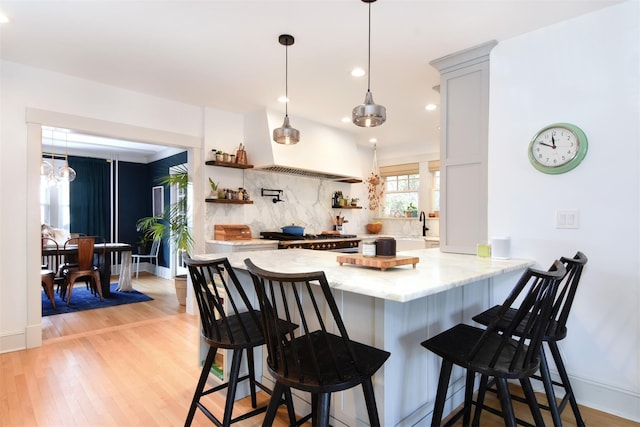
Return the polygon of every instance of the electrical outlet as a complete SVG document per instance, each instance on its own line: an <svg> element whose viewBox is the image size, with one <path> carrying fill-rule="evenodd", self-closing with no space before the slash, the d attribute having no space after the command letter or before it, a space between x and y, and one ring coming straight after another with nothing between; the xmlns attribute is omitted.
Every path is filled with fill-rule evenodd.
<svg viewBox="0 0 640 427"><path fill-rule="evenodd" d="M555 225L557 229L579 229L578 210L557 210L556 212Z"/></svg>

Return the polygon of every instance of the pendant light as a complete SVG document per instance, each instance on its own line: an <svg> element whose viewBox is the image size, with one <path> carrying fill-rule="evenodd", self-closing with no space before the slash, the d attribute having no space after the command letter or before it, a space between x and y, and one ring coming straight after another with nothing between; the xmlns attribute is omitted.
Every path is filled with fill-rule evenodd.
<svg viewBox="0 0 640 427"><path fill-rule="evenodd" d="M68 166L68 143L67 139L68 131L65 130L65 161L64 165L56 170L56 178L60 181L66 181L71 182L76 179L76 174L75 170Z"/></svg>
<svg viewBox="0 0 640 427"><path fill-rule="evenodd" d="M369 9L369 21L368 44L368 68L367 73L368 85L367 92L365 96L364 104L359 105L354 108L352 112L352 122L358 126L365 127L373 127L381 125L386 121L386 109L384 106L375 104L370 89L371 48L371 4L377 0L361 0L365 3L368 3Z"/></svg>
<svg viewBox="0 0 640 427"><path fill-rule="evenodd" d="M43 158L41 159L40 172L40 176L44 177L48 177L53 170L53 164L49 162ZM53 145L53 130L51 130L51 139Z"/></svg>
<svg viewBox="0 0 640 427"><path fill-rule="evenodd" d="M280 144L287 144L289 145L298 143L300 138L300 134L298 130L290 126L288 114L288 46L294 45L294 37L287 34L281 34L278 39L280 44L285 46L285 115L282 127L274 129L273 134L273 140Z"/></svg>
<svg viewBox="0 0 640 427"><path fill-rule="evenodd" d="M51 159L50 163L49 163L50 167L46 176L46 182L47 186L52 187L56 186L58 184L58 180L56 176L55 169L54 145L54 132L52 127L51 132L51 154L50 152ZM42 164L41 167L42 170Z"/></svg>

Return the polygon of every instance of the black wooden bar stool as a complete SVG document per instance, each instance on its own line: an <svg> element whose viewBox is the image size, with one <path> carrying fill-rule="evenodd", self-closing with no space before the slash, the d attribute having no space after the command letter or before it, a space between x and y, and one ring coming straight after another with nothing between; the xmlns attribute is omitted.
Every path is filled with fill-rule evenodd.
<svg viewBox="0 0 640 427"><path fill-rule="evenodd" d="M331 393L346 390L361 384L363 389L370 425L380 426L372 381L372 377L388 358L391 353L354 341L350 339L326 278L323 272L288 274L266 271L254 265L249 258L244 261L254 281L263 317L268 354L267 363L269 371L276 380L271 402L262 426L272 426L277 408L277 399L292 388L312 393L312 426L327 427L329 422ZM284 331L277 327L279 317L301 324L296 338L293 331ZM327 329L334 327L338 329L333 334Z"/></svg>
<svg viewBox="0 0 640 427"><path fill-rule="evenodd" d="M543 342L548 346L558 371L560 381L554 381L551 376L543 344L540 350L540 364L539 375L531 376L543 383L549 406L540 404L541 408L550 411L555 427L562 426L561 413L569 402L571 406L575 417L577 427L585 427L563 360L559 350L557 342L567 337L567 329L566 324L575 295L582 275L582 271L588 260L582 252L577 252L573 258L562 257L560 261L565 265L567 273L561 284L552 309L552 321L543 338ZM495 317L501 306L495 306L473 317L474 321L487 326ZM564 388L564 395L559 403L557 402L553 386L558 386ZM511 308L506 312L505 317L512 318L516 312L516 308ZM478 396L478 406L483 404L482 400ZM515 400L523 400L518 396L511 396ZM516 329L514 334L522 334L520 330ZM494 388L488 387L488 391L496 392ZM506 326L499 323L498 327ZM520 421L524 426L527 422Z"/></svg>
<svg viewBox="0 0 640 427"><path fill-rule="evenodd" d="M525 271L512 291L485 330L465 324L459 324L421 343L423 347L442 357L442 362L431 426L440 426L443 413L450 376L454 364L466 368L466 376L464 406L446 425L452 425L462 414L464 426L469 425L476 373L481 375L481 388L486 385L487 378L492 377L497 384L505 426L515 426L516 422L507 381L516 379L520 381L537 427L545 425L531 385L529 377L537 371L540 363L540 349L543 337L548 327L553 303L560 281L567 271L561 262L555 261L548 272L543 272L529 268ZM506 314L513 302L522 292L523 300L512 319L507 319ZM523 332L522 336L511 334L517 327ZM505 328L499 328L497 324L503 324Z"/></svg>
<svg viewBox="0 0 640 427"><path fill-rule="evenodd" d="M263 333L261 313L253 308L248 298L227 258L202 261L194 260L185 254L183 258L188 268L200 314L202 329L201 333L209 348L184 426L190 426L198 408L217 426L228 426L233 423L246 419L266 411L267 405L257 409L256 386L271 395L271 390L256 380L255 374L253 348L266 344ZM218 349L229 349L233 355L228 382L204 390ZM252 406L253 410L232 419L233 406L238 383L249 379ZM200 401L202 397L227 388L227 395L222 422ZM290 394L286 394L285 398L288 407L291 423L295 424L295 416ZM248 374L240 377L242 354L246 351L247 356ZM297 329L297 325L278 320L277 326L288 331ZM279 401L276 406L285 401Z"/></svg>

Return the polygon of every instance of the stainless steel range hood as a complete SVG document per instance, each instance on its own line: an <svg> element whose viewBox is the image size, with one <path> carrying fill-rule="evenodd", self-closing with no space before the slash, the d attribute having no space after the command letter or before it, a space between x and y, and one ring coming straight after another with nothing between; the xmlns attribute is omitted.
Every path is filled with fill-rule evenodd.
<svg viewBox="0 0 640 427"><path fill-rule="evenodd" d="M283 145L275 143L272 139L273 129L281 126L283 118L282 113L265 110L261 110L245 115L244 121L244 136L250 162L257 169L302 176L326 179L343 182L362 182L358 153L354 139L349 133L298 117L291 119L293 126L301 132L300 142L295 145Z"/></svg>

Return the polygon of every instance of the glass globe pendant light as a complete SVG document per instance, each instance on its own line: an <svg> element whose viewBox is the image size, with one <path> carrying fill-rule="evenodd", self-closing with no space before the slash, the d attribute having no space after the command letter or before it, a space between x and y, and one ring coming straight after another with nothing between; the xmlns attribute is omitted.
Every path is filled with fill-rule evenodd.
<svg viewBox="0 0 640 427"><path fill-rule="evenodd" d="M369 9L369 20L368 43L368 68L367 75L368 83L367 94L366 92L364 103L355 107L352 112L352 120L355 125L362 127L373 127L381 125L386 121L386 109L384 106L375 104L370 89L371 48L371 4L377 0L361 0L365 3L368 3Z"/></svg>
<svg viewBox="0 0 640 427"><path fill-rule="evenodd" d="M68 165L68 144L67 137L68 131L65 131L65 162L63 166L59 167L56 171L56 179L60 181L66 181L71 182L76 179L76 174L75 170Z"/></svg>
<svg viewBox="0 0 640 427"><path fill-rule="evenodd" d="M41 159L40 172L40 176L43 177L48 177L51 173L53 171L53 167L52 163L48 162L43 158ZM53 130L51 130L51 141L53 145ZM52 150L53 152L53 147Z"/></svg>
<svg viewBox="0 0 640 427"><path fill-rule="evenodd" d="M281 34L278 39L280 44L285 46L285 118L282 127L273 130L273 140L280 144L286 144L290 145L299 143L300 137L300 132L296 129L290 126L288 114L288 46L294 45L294 37L287 34Z"/></svg>

